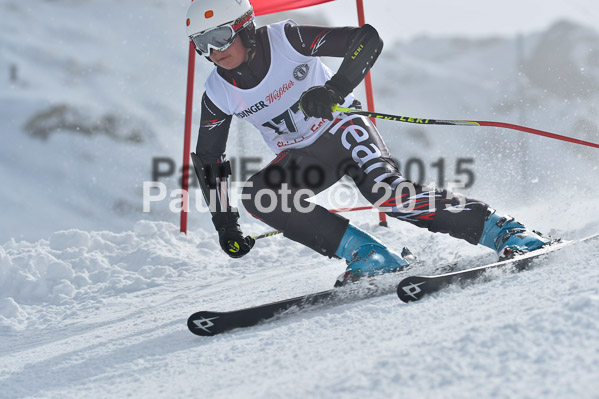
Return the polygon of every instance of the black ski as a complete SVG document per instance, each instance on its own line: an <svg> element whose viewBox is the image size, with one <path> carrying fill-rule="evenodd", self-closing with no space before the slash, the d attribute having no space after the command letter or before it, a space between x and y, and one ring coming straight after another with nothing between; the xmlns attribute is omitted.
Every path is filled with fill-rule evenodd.
<svg viewBox="0 0 599 399"><path fill-rule="evenodd" d="M280 301L227 312L202 311L192 314L187 321L187 326L192 333L202 336L213 336L233 329L253 326L265 320L292 314L307 308L313 308L318 305L329 305L354 302L358 300L391 294L395 292L397 280L397 273L394 273L361 280L344 286Z"/></svg>
<svg viewBox="0 0 599 399"><path fill-rule="evenodd" d="M292 314L296 311L319 305L328 305L353 302L362 299L391 294L395 292L398 275L402 275L419 266L421 266L417 260L410 268L397 273L382 275L373 278L363 279L355 283L344 286L280 301L227 312L202 311L192 314L187 321L187 326L192 333L202 336L213 336L233 329L254 326L262 321L285 315ZM456 262L435 268L436 272L441 273L451 270L455 270Z"/></svg>
<svg viewBox="0 0 599 399"><path fill-rule="evenodd" d="M559 242L544 248L507 260L490 264L483 266L439 275L425 276L410 276L403 279L397 286L397 296L404 302L408 302L420 300L423 296L434 293L448 286L458 284L464 284L480 277L490 270L503 269L507 269L511 268L516 271L521 271L527 269L537 260L551 253L573 244L584 242L599 238L599 233L582 239L565 242Z"/></svg>
<svg viewBox="0 0 599 399"><path fill-rule="evenodd" d="M331 289L322 292L311 294L248 308L227 312L200 311L193 314L188 318L187 325L190 331L196 335L205 336L212 336L235 328L248 327L255 325L261 321L272 318L293 307L303 307L316 304L330 299L334 294L337 289Z"/></svg>

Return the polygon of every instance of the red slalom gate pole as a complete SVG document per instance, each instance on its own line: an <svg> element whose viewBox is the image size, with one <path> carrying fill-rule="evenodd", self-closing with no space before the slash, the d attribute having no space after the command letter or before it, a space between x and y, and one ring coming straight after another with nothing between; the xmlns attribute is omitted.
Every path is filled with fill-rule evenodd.
<svg viewBox="0 0 599 399"><path fill-rule="evenodd" d="M182 208L180 218L180 232L187 234L188 206L189 172L190 174L189 166L191 135L192 120L193 94L194 81L195 59L195 50L193 42L190 41L189 47L187 87L184 138L182 181L181 187L182 189Z"/></svg>
<svg viewBox="0 0 599 399"><path fill-rule="evenodd" d="M375 112L373 89L371 75L370 70L365 77L366 94L367 100L367 107L369 112ZM356 0L359 26L363 26L365 23L365 16L364 9L363 0ZM386 215L383 213L379 213L379 225L387 227L388 225ZM370 118L374 125L376 126L376 118Z"/></svg>
<svg viewBox="0 0 599 399"><path fill-rule="evenodd" d="M366 94L367 100L367 107L370 112L374 112L375 110L373 92L372 82L370 70L365 77ZM365 15L364 11L363 0L357 0L357 6L358 18L359 26L363 26L365 23ZM376 125L376 118L370 118L372 122Z"/></svg>

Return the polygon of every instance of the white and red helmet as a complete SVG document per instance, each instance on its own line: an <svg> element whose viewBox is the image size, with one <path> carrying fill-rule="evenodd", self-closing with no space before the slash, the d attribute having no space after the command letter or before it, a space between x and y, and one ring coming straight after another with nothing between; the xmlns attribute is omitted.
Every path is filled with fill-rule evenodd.
<svg viewBox="0 0 599 399"><path fill-rule="evenodd" d="M239 35L245 47L252 48L255 44L255 29L253 8L249 0L193 0L187 11L186 22L187 34L194 43L197 51L203 55L209 55L211 49L223 51L232 43L235 36Z"/></svg>

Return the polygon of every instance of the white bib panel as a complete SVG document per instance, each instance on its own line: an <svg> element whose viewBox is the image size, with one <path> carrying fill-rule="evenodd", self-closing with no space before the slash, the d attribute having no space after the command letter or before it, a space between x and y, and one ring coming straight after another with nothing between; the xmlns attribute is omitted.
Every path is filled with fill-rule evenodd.
<svg viewBox="0 0 599 399"><path fill-rule="evenodd" d="M287 23L296 24L292 21L288 20L267 26L271 53L270 67L265 77L256 87L249 89L241 89L227 82L214 69L205 82L205 89L210 99L225 113L237 116L253 124L261 133L265 141L275 154L290 148L301 148L309 145L331 126L332 121L318 118L306 118L299 107L299 99L302 93L311 87L323 85L333 74L331 70L321 62L319 58L304 56L294 49L285 36L284 27ZM343 106L347 107L355 100L351 92L345 99Z"/></svg>

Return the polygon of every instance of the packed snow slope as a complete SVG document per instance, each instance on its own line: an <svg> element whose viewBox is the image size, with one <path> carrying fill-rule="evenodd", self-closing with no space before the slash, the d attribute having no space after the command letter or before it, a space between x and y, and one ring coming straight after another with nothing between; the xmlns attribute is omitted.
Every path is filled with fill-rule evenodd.
<svg viewBox="0 0 599 399"><path fill-rule="evenodd" d="M179 234L176 226L166 223L138 222L129 233L61 231L35 243L9 241L0 248L0 381L2 398L71 398L90 397L181 398L186 397L279 398L380 398L399 397L594 398L599 392L596 370L599 366L599 250L596 242L565 249L540 262L533 269L513 276L495 272L491 281L443 291L414 304L403 304L393 295L309 311L215 337L198 337L186 330L186 316L198 310L229 310L329 288L337 274L344 269L342 261L325 259L279 236L258 242L252 253L242 260L231 261L221 254L210 233ZM389 230L358 219L353 221L391 245L406 244L430 265L459 258L464 268L495 258L486 250L393 221ZM599 220L578 220L571 231L554 232L568 239L599 231ZM528 209L530 223L545 228L555 221Z"/></svg>
<svg viewBox="0 0 599 399"><path fill-rule="evenodd" d="M345 269L342 261L322 257L280 236L259 240L250 254L238 261L223 255L207 213L191 209L188 236L178 233L179 213L169 210L170 194L143 213L143 183L152 179L153 158L171 158L176 173L159 179L170 191L177 188L181 157L187 48L182 16L189 2L145 1L0 0L0 180L4 186L0 200L0 398L211 397L254 398L396 398L414 396L429 398L595 398L599 397L599 244L595 242L564 249L518 275L494 273L490 281L444 291L415 304L404 305L393 295L317 309L212 338L199 338L186 330L186 316L198 310L230 310L330 288L336 276ZM593 29L561 21L540 32L525 32L520 38L422 38L406 43L387 43L373 71L377 110L416 117L491 120L522 124L599 143L599 34ZM463 127L421 127L380 121L381 133L405 172L413 178L446 186L454 179L472 183L464 192L516 217L530 227L563 239L575 239L599 232L599 156L597 150L502 129ZM389 229L378 226L375 212L347 213L346 217L396 250L408 246L424 263L417 272L428 273L438 264L459 260L460 267L476 266L496 259L488 250L391 220ZM226 153L233 158L258 157L252 168L266 164L272 157L255 130L236 120ZM244 232L255 235L270 230L240 209ZM334 201L344 185L314 199L330 208L351 205ZM211 65L198 58L196 74L201 82ZM194 133L197 129L200 83L196 83ZM324 15L297 22L326 23Z"/></svg>

